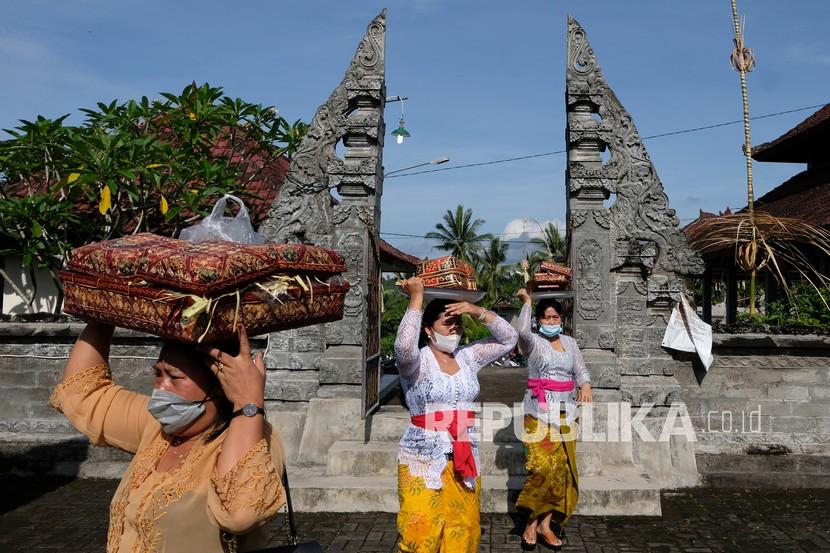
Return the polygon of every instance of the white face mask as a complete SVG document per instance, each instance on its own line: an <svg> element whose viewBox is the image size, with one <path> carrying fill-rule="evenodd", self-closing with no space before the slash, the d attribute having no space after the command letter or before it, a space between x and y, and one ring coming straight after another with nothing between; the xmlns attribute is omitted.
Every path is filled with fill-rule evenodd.
<svg viewBox="0 0 830 553"><path fill-rule="evenodd" d="M441 351L447 353L452 353L459 347L461 336L457 334L443 335L433 330L431 338L434 345Z"/></svg>

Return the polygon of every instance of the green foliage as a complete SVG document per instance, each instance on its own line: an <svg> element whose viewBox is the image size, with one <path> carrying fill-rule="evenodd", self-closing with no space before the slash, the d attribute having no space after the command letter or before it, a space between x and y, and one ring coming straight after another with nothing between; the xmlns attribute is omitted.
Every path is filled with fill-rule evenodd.
<svg viewBox="0 0 830 553"><path fill-rule="evenodd" d="M508 276L508 269L504 264L506 257L508 245L497 238L492 238L488 245L477 258L478 287L486 292L485 303L490 306L507 292Z"/></svg>
<svg viewBox="0 0 830 553"><path fill-rule="evenodd" d="M790 286L790 296L781 300L773 301L766 316L767 322L780 326L801 326L807 328L826 329L830 328L830 312L826 306L830 299L830 290L823 288L820 293L815 287L808 283L799 283Z"/></svg>
<svg viewBox="0 0 830 553"><path fill-rule="evenodd" d="M830 334L830 313L823 302L830 301L830 290L824 288L821 294L810 284L805 282L791 285L789 298L785 298L771 302L766 314L758 314L738 313L734 324L718 324L716 330L730 333L757 332L780 334Z"/></svg>
<svg viewBox="0 0 830 553"><path fill-rule="evenodd" d="M394 354L394 344L398 327L408 304L408 299L397 291L394 284L398 278L390 278L383 280L382 286L383 310L381 318L381 352L390 355Z"/></svg>
<svg viewBox="0 0 830 553"><path fill-rule="evenodd" d="M279 117L275 109L224 96L222 88L191 84L179 94L161 93L161 100L150 101L147 97L122 103L97 103L97 109L83 109L86 119L80 126L65 125L67 115L53 120L39 116L33 121L21 120L21 126L5 131L11 137L0 142L0 231L5 255L20 254L26 265L47 268L54 273L63 263L70 248L91 241L111 238L126 233L164 230L173 236L206 214L222 193L243 193L246 183L259 177L257 172L240 168L237 160L257 154L265 165L283 155L290 157L297 151L308 126L299 120L292 124ZM97 205L98 211L78 214L78 205Z"/></svg>
<svg viewBox="0 0 830 553"><path fill-rule="evenodd" d="M543 237L532 238L531 242L540 249L533 254L537 259L559 262L564 262L566 245L565 241L559 231L558 226L554 223L548 223L547 227L543 229Z"/></svg>
<svg viewBox="0 0 830 553"><path fill-rule="evenodd" d="M490 336L490 332L484 324L468 315L463 315L462 318L463 333L462 342L465 345Z"/></svg>

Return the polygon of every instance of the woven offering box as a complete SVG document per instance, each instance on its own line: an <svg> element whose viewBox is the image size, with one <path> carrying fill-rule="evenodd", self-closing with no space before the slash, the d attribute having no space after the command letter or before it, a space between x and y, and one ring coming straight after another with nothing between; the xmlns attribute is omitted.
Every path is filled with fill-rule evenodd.
<svg viewBox="0 0 830 553"><path fill-rule="evenodd" d="M528 286L531 291L551 291L564 290L568 288L571 278L572 273L571 269L551 262L542 262L540 265L540 271L534 274Z"/></svg>
<svg viewBox="0 0 830 553"><path fill-rule="evenodd" d="M416 269L416 275L421 278L425 288L449 288L472 291L477 289L473 270L470 265L451 256L447 256L439 258L420 262Z"/></svg>
<svg viewBox="0 0 830 553"><path fill-rule="evenodd" d="M65 299L64 312L86 320L94 320L146 332L166 338L190 343L226 341L236 336L236 323L244 324L250 336L341 319L343 315L344 299L350 285L340 276L347 269L343 260L335 251L312 246L293 244L248 245L217 241L194 243L144 233L128 237L91 244L73 250L66 268L61 274L64 283Z"/></svg>
<svg viewBox="0 0 830 553"><path fill-rule="evenodd" d="M542 261L540 264L540 273L546 273L551 274L562 275L569 278L572 276L572 271L570 268L562 266L552 262Z"/></svg>
<svg viewBox="0 0 830 553"><path fill-rule="evenodd" d="M438 274L450 271L465 275L472 278L474 275L472 267L467 263L452 256L445 256L436 259L420 261L417 265L416 270L416 274L422 277L425 275Z"/></svg>
<svg viewBox="0 0 830 553"><path fill-rule="evenodd" d="M540 284L564 284L570 281L569 277L563 275L547 273L534 273L534 281Z"/></svg>

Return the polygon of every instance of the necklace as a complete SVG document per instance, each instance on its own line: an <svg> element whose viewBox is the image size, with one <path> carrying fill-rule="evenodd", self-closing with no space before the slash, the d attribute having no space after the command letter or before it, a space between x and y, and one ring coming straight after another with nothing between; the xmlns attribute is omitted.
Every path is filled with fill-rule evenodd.
<svg viewBox="0 0 830 553"><path fill-rule="evenodd" d="M191 438L182 438L174 435L170 442L170 451L176 456L179 461L183 460L192 448Z"/></svg>

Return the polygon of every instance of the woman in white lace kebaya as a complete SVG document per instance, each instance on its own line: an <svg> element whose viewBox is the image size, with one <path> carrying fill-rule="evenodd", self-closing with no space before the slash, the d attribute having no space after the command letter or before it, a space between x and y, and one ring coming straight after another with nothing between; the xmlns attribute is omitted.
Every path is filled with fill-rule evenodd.
<svg viewBox="0 0 830 553"><path fill-rule="evenodd" d="M525 289L520 289L517 294L524 303L518 319L519 348L527 360L529 374L527 390L523 401L525 434L524 439L528 477L516 503L517 509L528 512L528 522L523 535L523 548L534 549L540 535L543 545L556 548L562 545L560 537L565 524L575 509L578 499L578 472L575 457L575 437L570 427L576 416L576 401L587 403L592 401L590 376L576 342L572 337L561 334L562 305L554 299L543 299L537 303L536 316L539 327L539 334L531 332L531 298ZM552 522L556 525L558 533L551 528Z"/></svg>
<svg viewBox="0 0 830 553"><path fill-rule="evenodd" d="M400 512L397 523L400 539L399 551L415 553L476 553L480 537L479 460L477 448L470 435L474 420L473 410L479 393L478 370L512 351L518 336L510 324L486 309L467 302L454 303L446 300L431 300L422 316L423 282L416 277L404 281L403 285L410 298L409 306L400 324L395 345L395 353L404 393L412 418L409 426L402 438L398 462ZM459 348L463 313L483 321L493 336Z"/></svg>

